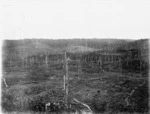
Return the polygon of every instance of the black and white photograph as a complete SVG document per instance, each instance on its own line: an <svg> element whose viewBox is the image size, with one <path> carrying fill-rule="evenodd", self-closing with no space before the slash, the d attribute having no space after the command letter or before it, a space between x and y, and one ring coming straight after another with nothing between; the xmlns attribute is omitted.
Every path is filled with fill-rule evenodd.
<svg viewBox="0 0 150 114"><path fill-rule="evenodd" d="M1 25L2 28L0 32L1 44L1 111L2 114L149 114L150 103L149 96L149 88L150 84L149 79L149 64L150 66L149 57L150 20L150 1L146 0L136 0L131 1L127 0L72 0L12 0L2 0L1 5L2 12Z"/></svg>

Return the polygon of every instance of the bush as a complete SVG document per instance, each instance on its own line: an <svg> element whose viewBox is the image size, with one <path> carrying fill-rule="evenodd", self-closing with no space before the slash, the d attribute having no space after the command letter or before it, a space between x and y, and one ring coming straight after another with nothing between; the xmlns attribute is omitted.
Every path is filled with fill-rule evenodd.
<svg viewBox="0 0 150 114"><path fill-rule="evenodd" d="M95 112L106 112L107 110L107 105L106 96L102 96L100 92L98 91L96 95L94 96L92 100L92 105L91 103L93 110L94 108Z"/></svg>
<svg viewBox="0 0 150 114"><path fill-rule="evenodd" d="M15 105L13 103L14 99L12 95L10 94L4 94L3 92L2 99L2 110L4 111L8 111L9 112L14 110L15 109Z"/></svg>
<svg viewBox="0 0 150 114"><path fill-rule="evenodd" d="M41 81L39 82L47 80L50 76L51 74L52 76L52 71L47 70L45 67L37 67L36 64L32 66L31 65L30 71L31 72L29 72L27 77L29 81Z"/></svg>
<svg viewBox="0 0 150 114"><path fill-rule="evenodd" d="M115 85L117 87L110 86L108 92L109 90L109 99L108 106L109 110L113 111L114 112L141 112L139 113L147 112L148 110L148 103L149 99L148 90L148 81L138 80L132 80L127 78L127 79L120 78L117 84L116 82ZM128 98L128 103L126 102L126 98ZM132 90L133 92L131 95ZM120 82L122 83L119 83Z"/></svg>

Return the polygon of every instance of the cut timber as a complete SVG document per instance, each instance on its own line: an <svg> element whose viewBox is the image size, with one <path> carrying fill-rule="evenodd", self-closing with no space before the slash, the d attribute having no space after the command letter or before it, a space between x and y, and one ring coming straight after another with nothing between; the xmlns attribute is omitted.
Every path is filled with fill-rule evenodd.
<svg viewBox="0 0 150 114"><path fill-rule="evenodd" d="M76 102L81 104L89 109L89 111L93 112L92 111L91 108L86 104L79 101L75 98L74 99Z"/></svg>
<svg viewBox="0 0 150 114"><path fill-rule="evenodd" d="M129 95L125 100L127 104L128 107L129 104L129 100L128 102L129 97L133 94L135 90L132 90L130 94Z"/></svg>
<svg viewBox="0 0 150 114"><path fill-rule="evenodd" d="M5 78L3 78L4 83L7 88L8 86L6 82Z"/></svg>

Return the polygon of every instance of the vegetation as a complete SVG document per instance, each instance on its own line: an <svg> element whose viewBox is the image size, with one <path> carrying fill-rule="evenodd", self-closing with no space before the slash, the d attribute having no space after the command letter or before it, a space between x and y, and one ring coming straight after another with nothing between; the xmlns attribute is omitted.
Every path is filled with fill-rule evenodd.
<svg viewBox="0 0 150 114"><path fill-rule="evenodd" d="M122 61L122 71L121 73L117 63L109 64L105 64L102 66L104 70L103 72L95 63L82 61L70 61L68 65L69 69L69 92L68 101L71 106L70 110L72 111L85 109L85 107L78 103L73 100L75 98L82 102L86 104L96 113L126 113L124 114L133 113L148 113L149 96L148 89L148 65L142 57L140 60L133 60L127 63L127 61ZM65 106L64 99L65 93L63 80L64 82L65 69L63 61L48 63L48 67L44 64L40 65L41 64L36 63L22 67L9 67L5 64L7 60L11 59L8 55L17 56L13 53L15 52L19 58L26 58L25 56L20 54L19 46L27 45L33 48L32 50L26 51L36 55L40 55L40 52L45 53L44 49L64 48L74 43L74 45L87 46L87 44L90 48L100 49L100 43L104 48L104 44L108 46L109 43L102 40L102 43L96 39L92 40L63 40L48 42L48 40L40 40L40 45L44 44L43 49L37 52L34 47L34 39L31 43L29 40L21 41L7 41L6 45L4 45L5 52L12 47L12 51L8 50L10 51L3 57L6 57L3 66L4 69L3 78L5 78L7 83L9 87L5 87L4 83L2 83L2 110L5 112L46 112L45 104L49 102L54 105L47 111L52 112L62 112L65 110L67 110ZM127 50L123 47L122 43L127 42L128 45L132 44L137 42L120 41L112 40L111 46L116 45L116 43L121 44L117 46L115 52L120 53L126 53ZM141 53L141 49L140 51L138 45L136 45L136 49ZM59 103L61 107L58 107L55 103ZM139 68L140 64L143 64L143 67ZM17 60L21 61L23 59L17 59ZM109 67L112 66L110 71ZM127 64L131 64L128 67Z"/></svg>

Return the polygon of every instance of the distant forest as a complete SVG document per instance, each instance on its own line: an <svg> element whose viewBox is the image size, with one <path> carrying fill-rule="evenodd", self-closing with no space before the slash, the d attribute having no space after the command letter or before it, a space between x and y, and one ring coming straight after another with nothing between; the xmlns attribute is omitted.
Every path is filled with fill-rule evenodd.
<svg viewBox="0 0 150 114"><path fill-rule="evenodd" d="M47 39L25 39L21 40L5 40L4 43L4 48L9 49L9 48L13 48L18 46L22 46L27 45L25 46L31 45L37 42L48 46L50 47L57 48L66 48L66 47L71 45L78 46L86 46L92 48L100 49L104 49L106 47L111 47L111 45L114 49L121 48L125 48L127 47L132 48L136 48L142 44L145 43L149 44L148 43L148 39L134 40L129 40L113 39L61 39L57 40Z"/></svg>
<svg viewBox="0 0 150 114"><path fill-rule="evenodd" d="M51 54L64 53L64 51L69 52L86 52L91 51L108 50L118 52L123 51L121 50L138 49L141 53L144 47L147 51L143 53L148 53L148 48L149 46L148 39L135 40L131 40L111 39L61 39L57 40L47 39L24 39L22 40L5 40L3 43L3 58L7 59L11 58L15 58L16 56L20 58L20 57L23 58L29 55L35 55L47 53Z"/></svg>

